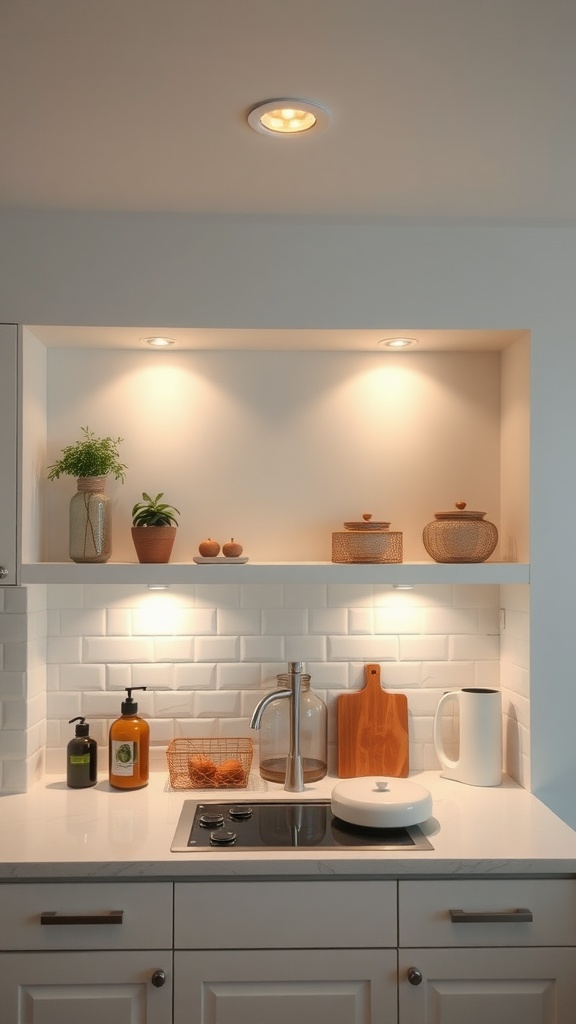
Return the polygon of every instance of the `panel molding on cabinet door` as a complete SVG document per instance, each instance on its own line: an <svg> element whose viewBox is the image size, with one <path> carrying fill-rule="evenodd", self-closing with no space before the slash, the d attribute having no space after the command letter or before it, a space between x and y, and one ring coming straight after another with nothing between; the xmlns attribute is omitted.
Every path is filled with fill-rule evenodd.
<svg viewBox="0 0 576 1024"><path fill-rule="evenodd" d="M10 324L0 324L0 378L3 382L0 397L0 585L15 585L17 581L17 476L18 380L17 374L18 346L17 326Z"/></svg>
<svg viewBox="0 0 576 1024"><path fill-rule="evenodd" d="M576 1000L575 949L568 947L525 948L423 949L401 950L399 970L399 1019L402 1024L488 1024L510 1024L517 1021L523 1024L566 1024L574 1019ZM408 979L410 970L415 968L423 978L412 983Z"/></svg>
<svg viewBox="0 0 576 1024"><path fill-rule="evenodd" d="M176 951L174 965L174 1024L254 1024L265 1021L277 1024L397 1024L397 955L395 950L291 950Z"/></svg>
<svg viewBox="0 0 576 1024"><path fill-rule="evenodd" d="M0 953L0 1019L7 1024L30 1024L37 1021L48 1024L169 1024L172 1018L171 952L154 951L86 952L30 952ZM166 976L159 988L153 979L159 970Z"/></svg>

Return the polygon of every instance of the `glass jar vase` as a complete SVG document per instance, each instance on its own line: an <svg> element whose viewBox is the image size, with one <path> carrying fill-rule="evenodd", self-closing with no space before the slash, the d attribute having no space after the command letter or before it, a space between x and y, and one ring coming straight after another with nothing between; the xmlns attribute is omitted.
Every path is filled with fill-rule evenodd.
<svg viewBox="0 0 576 1024"><path fill-rule="evenodd" d="M111 521L109 500L105 492L106 484L106 476L94 476L77 478L77 491L70 501L69 516L69 556L76 563L100 563L108 561L111 555Z"/></svg>
<svg viewBox="0 0 576 1024"><path fill-rule="evenodd" d="M300 751L302 762L304 783L317 781L325 777L327 770L327 709L325 704L310 688L310 674L301 674L300 727ZM286 765L290 747L290 701L285 698L280 698L271 702L264 711L260 728L260 774L263 779L278 783L284 783L286 778ZM277 678L277 688L283 690L290 689L290 674L279 674Z"/></svg>

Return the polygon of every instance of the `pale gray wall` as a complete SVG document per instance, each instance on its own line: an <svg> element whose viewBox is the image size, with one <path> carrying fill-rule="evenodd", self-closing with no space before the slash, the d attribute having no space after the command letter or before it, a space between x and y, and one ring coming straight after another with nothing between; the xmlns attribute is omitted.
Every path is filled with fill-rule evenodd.
<svg viewBox="0 0 576 1024"><path fill-rule="evenodd" d="M525 328L532 331L532 465L531 496L532 631L532 776L534 792L576 828L576 743L576 687L574 683L574 543L573 510L576 506L574 442L576 438L576 228L492 226L410 226L312 220L209 219L170 215L41 213L12 211L0 215L0 320L29 323L236 327L298 327Z"/></svg>

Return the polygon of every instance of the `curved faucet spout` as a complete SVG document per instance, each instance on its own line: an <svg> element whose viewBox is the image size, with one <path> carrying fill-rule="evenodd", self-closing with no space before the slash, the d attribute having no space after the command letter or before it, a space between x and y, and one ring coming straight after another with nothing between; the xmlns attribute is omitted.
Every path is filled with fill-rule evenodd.
<svg viewBox="0 0 576 1024"><path fill-rule="evenodd" d="M265 695L259 702L254 710L250 723L250 728L255 729L259 729L261 725L262 716L265 709L269 704L278 699L291 697L291 691L286 689L287 690L279 690Z"/></svg>

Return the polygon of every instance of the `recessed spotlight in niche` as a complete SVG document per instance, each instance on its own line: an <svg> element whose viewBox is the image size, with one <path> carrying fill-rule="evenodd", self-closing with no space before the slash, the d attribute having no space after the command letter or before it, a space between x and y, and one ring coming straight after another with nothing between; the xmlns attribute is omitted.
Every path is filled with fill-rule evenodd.
<svg viewBox="0 0 576 1024"><path fill-rule="evenodd" d="M170 338L159 336L153 336L151 337L144 337L140 339L141 342L155 348L165 348L170 346L176 344L175 340Z"/></svg>
<svg viewBox="0 0 576 1024"><path fill-rule="evenodd" d="M394 349L403 349L412 346L417 345L418 343L417 339L405 337L392 337L390 338L382 339L378 342L378 346L382 347L383 346Z"/></svg>

